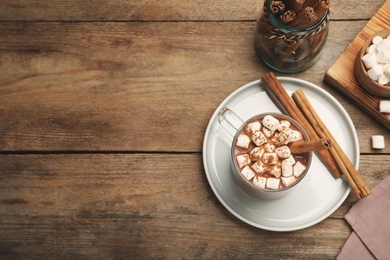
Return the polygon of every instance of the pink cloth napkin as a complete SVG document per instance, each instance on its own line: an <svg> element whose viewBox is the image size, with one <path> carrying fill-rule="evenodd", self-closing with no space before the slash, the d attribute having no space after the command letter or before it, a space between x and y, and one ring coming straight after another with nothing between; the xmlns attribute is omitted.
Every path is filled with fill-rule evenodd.
<svg viewBox="0 0 390 260"><path fill-rule="evenodd" d="M351 226L353 230L352 234L350 235L337 258L338 260L351 259L390 259L390 176L388 176L375 187L372 190L370 195L357 202L345 216L345 218Z"/></svg>

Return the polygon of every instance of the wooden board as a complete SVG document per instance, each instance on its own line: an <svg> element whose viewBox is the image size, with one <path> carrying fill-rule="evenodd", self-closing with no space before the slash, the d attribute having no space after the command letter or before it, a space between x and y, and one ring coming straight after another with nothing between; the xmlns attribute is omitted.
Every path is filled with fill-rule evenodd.
<svg viewBox="0 0 390 260"><path fill-rule="evenodd" d="M364 43L373 33L385 29L390 28L390 0L387 0L356 37L348 46L345 50L331 67L325 74L325 81L327 82L339 91L344 94L353 101L371 116L376 119L390 130L390 114L384 114L379 112L379 104L380 100L385 98L376 97L368 93L359 86L354 74L354 63L357 55Z"/></svg>

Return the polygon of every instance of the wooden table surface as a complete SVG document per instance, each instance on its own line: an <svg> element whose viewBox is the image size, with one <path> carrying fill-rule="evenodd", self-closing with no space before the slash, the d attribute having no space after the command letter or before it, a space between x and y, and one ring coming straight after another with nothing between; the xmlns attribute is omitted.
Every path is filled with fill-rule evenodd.
<svg viewBox="0 0 390 260"><path fill-rule="evenodd" d="M208 122L218 106L229 94L246 83L259 79L271 70L258 59L253 46L255 23L261 12L263 1L248 0L136 1L15 0L0 2L0 258L67 258L192 259L303 258L312 259L336 257L352 230L343 217L357 200L352 193L332 215L319 223L305 229L287 232L267 231L248 225L231 214L218 200L208 183L202 161L202 144ZM360 149L359 169L363 178L371 189L390 174L390 132L323 80L325 73L385 1L338 0L332 2L329 37L320 60L311 68L299 74L276 74L310 81L327 91L340 102L349 114L356 128ZM371 135L384 135L387 147L382 150L371 150Z"/></svg>

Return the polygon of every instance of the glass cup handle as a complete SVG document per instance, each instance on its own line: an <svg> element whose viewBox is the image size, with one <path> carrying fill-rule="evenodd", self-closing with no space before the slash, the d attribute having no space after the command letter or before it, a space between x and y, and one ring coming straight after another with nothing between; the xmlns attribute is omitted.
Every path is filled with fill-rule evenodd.
<svg viewBox="0 0 390 260"><path fill-rule="evenodd" d="M225 107L220 110L220 111L218 115L218 120L221 126L233 137L234 137L237 132L244 123L244 121L236 114L233 111L226 107Z"/></svg>

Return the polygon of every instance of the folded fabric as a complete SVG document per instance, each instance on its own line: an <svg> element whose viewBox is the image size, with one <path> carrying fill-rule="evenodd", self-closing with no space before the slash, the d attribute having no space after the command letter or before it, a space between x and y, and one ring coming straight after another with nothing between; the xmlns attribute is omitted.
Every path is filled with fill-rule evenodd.
<svg viewBox="0 0 390 260"><path fill-rule="evenodd" d="M390 176L388 176L375 187L372 190L371 194L357 202L345 216L345 218L352 228L354 232L350 235L337 258L338 260L347 259L390 259L390 249L389 245L390 239L390 223L389 219L390 215Z"/></svg>
<svg viewBox="0 0 390 260"><path fill-rule="evenodd" d="M356 234L355 232L352 232L350 236L343 247L337 258L339 260L356 260L360 259L369 260L375 260L375 258Z"/></svg>

